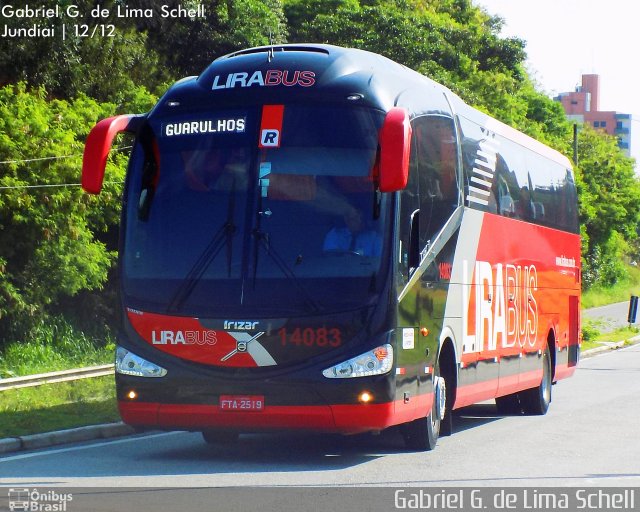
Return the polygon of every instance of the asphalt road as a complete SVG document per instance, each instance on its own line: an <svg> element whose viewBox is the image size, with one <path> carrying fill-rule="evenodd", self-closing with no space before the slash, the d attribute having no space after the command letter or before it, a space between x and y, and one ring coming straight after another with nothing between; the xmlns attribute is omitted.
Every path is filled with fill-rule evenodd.
<svg viewBox="0 0 640 512"><path fill-rule="evenodd" d="M244 435L236 446L207 446L198 433L156 433L9 455L0 458L0 486L141 487L315 486L471 486L475 487L494 486L640 486L640 345L583 360L575 376L553 387L553 404L545 417L498 416L493 404L481 404L466 409L455 419L453 436L440 439L434 453L406 452L398 432L386 432L381 435L344 438L333 436L292 434Z"/></svg>
<svg viewBox="0 0 640 512"><path fill-rule="evenodd" d="M582 315L583 322L586 319L595 321L597 327L600 331L607 332L612 331L619 327L623 327L628 325L629 300L599 307L583 310ZM638 314L635 325L638 326L640 322L640 314Z"/></svg>

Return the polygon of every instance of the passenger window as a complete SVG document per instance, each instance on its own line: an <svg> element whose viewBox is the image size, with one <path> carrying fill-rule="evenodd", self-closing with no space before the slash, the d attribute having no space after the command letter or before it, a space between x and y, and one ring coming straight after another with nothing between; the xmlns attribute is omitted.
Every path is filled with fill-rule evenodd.
<svg viewBox="0 0 640 512"><path fill-rule="evenodd" d="M411 268L412 259L410 254L410 250L412 226L415 222L420 222L420 215L415 212L419 212L420 204L418 178L418 146L416 143L416 131L414 127L411 145L411 149L409 171L409 178L407 186L400 194L400 203L399 236L400 241L399 254L399 284L403 287L408 281Z"/></svg>
<svg viewBox="0 0 640 512"><path fill-rule="evenodd" d="M414 129L420 197L420 235L421 247L425 247L428 243L440 230L456 208L458 199L457 168L457 149L454 123L452 118L444 115L430 115L416 119Z"/></svg>

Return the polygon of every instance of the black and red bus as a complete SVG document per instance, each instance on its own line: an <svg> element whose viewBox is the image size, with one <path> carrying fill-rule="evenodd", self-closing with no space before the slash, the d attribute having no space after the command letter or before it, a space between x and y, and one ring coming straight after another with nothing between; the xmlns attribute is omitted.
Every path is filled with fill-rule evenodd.
<svg viewBox="0 0 640 512"><path fill-rule="evenodd" d="M218 58L201 75L176 82L148 114L107 118L96 125L86 141L82 186L93 195L100 192L109 150L118 131L135 134L124 193L119 263L122 317L116 359L117 396L122 420L139 428L202 431L206 442L230 441L244 432L296 429L351 434L400 426L409 448L433 449L440 433L451 432L451 410L494 398L500 410L544 415L551 400L551 384L574 373L579 356L580 250L576 191L570 161L559 153L467 105L450 90L409 69L374 53L325 45L284 45L248 49Z"/></svg>

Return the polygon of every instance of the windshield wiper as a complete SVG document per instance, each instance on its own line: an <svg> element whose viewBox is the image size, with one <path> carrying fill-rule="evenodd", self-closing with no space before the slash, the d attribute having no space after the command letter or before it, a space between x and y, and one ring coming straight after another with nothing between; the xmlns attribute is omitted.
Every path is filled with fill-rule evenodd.
<svg viewBox="0 0 640 512"><path fill-rule="evenodd" d="M167 309L167 312L175 311L179 311L192 293L206 271L219 254L223 247L227 246L227 269L228 277L231 277L232 251L232 247L233 237L236 231L236 226L233 221L235 206L235 193L236 185L234 180L230 193L227 219L214 235L208 245L196 261L174 294Z"/></svg>
<svg viewBox="0 0 640 512"><path fill-rule="evenodd" d="M178 288L172 298L166 312L179 311L182 307L184 303L189 297L207 269L219 254L223 247L227 246L228 250L228 273L231 274L231 241L235 233L236 228L234 224L230 222L225 222L216 233L207 247L200 256Z"/></svg>
<svg viewBox="0 0 640 512"><path fill-rule="evenodd" d="M285 260L279 255L270 242L267 234L259 229L255 229L252 234L256 240L256 247L254 255L254 276L253 274L254 287L257 278L258 256L258 247L262 246L270 257L286 278L292 281L304 299L304 303L309 311L316 313L322 310L321 306L316 302L308 291L300 282L296 275L287 264Z"/></svg>

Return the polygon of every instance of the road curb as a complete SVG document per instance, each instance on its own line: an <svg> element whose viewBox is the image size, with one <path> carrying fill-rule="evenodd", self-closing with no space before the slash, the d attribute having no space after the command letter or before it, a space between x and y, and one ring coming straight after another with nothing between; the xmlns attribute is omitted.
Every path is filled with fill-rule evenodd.
<svg viewBox="0 0 640 512"><path fill-rule="evenodd" d="M29 450L48 447L65 444L100 439L105 439L130 435L135 432L134 428L121 422L115 423L101 424L75 428L58 431L22 436L12 438L0 439L0 454L8 453L25 450Z"/></svg>
<svg viewBox="0 0 640 512"><path fill-rule="evenodd" d="M615 350L636 344L640 343L640 335L618 342L609 342L600 347L593 348L583 352L581 355L584 358L590 357L601 353L610 351Z"/></svg>

